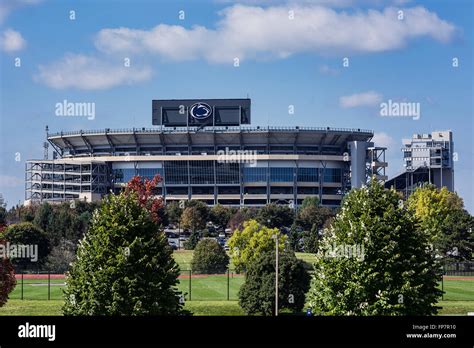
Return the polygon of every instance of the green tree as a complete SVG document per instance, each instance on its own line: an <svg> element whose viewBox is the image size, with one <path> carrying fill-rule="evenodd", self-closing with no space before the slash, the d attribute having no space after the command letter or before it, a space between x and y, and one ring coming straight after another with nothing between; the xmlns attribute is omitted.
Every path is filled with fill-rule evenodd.
<svg viewBox="0 0 474 348"><path fill-rule="evenodd" d="M304 231L302 234L303 247L303 251L307 253L317 253L319 245L320 236L319 233L319 229L318 229L315 224L309 231Z"/></svg>
<svg viewBox="0 0 474 348"><path fill-rule="evenodd" d="M180 206L180 203L176 201L172 201L172 202L166 204L165 209L169 224L177 225L180 223L183 210Z"/></svg>
<svg viewBox="0 0 474 348"><path fill-rule="evenodd" d="M319 206L319 198L316 196L309 196L304 198L300 208L303 209L309 206L315 206L315 207Z"/></svg>
<svg viewBox="0 0 474 348"><path fill-rule="evenodd" d="M200 237L200 235L198 231L193 231L188 239L184 242L184 246L185 250L194 250L199 241Z"/></svg>
<svg viewBox="0 0 474 348"><path fill-rule="evenodd" d="M214 274L225 273L227 269L229 262L229 257L225 251L219 243L215 240L206 238L199 241L196 246L194 250L192 262L192 269L194 273L203 274Z"/></svg>
<svg viewBox="0 0 474 348"><path fill-rule="evenodd" d="M52 206L46 202L40 205L36 211L33 222L45 232L52 246L58 246L62 240L68 240L75 244L83 237L89 226L89 222L93 211L98 207L98 203L90 203L77 200L75 201L67 202L57 205Z"/></svg>
<svg viewBox="0 0 474 348"><path fill-rule="evenodd" d="M91 226L78 248L76 260L66 278L65 303L63 309L64 315L176 315L183 311L179 298L181 293L176 289L178 283L179 267L174 260L165 235L160 229L152 210L148 210L146 204L138 198L138 194L132 190L118 195L111 195L106 198L99 210L94 213Z"/></svg>
<svg viewBox="0 0 474 348"><path fill-rule="evenodd" d="M256 218L258 214L258 210L257 208L249 207L243 207L235 212L230 219L226 227L231 228L232 232L238 229L238 230L242 230L243 228L244 223L247 221L256 219Z"/></svg>
<svg viewBox="0 0 474 348"><path fill-rule="evenodd" d="M302 227L304 231L309 231L313 229L321 229L327 220L334 215L330 208L312 205L308 205L298 211L295 221L295 225Z"/></svg>
<svg viewBox="0 0 474 348"><path fill-rule="evenodd" d="M3 236L10 245L15 245L18 250L24 246L27 246L30 250L30 255L25 254L21 257L12 258L11 260L13 265L22 269L44 264L50 251L50 244L44 232L39 228L30 222L23 222L17 224L9 225L4 232ZM37 251L37 255L31 255L31 248L32 247Z"/></svg>
<svg viewBox="0 0 474 348"><path fill-rule="evenodd" d="M247 314L255 314L270 315L275 314L275 252L265 252L260 254L257 258L251 261L248 267L245 282L240 289L239 294L239 304ZM305 302L305 295L308 290L310 281L310 277L308 273L305 269L302 261L297 259L293 252L283 252L279 257L279 272L278 295L279 309L288 309L296 313L301 312Z"/></svg>
<svg viewBox="0 0 474 348"><path fill-rule="evenodd" d="M446 219L443 224L444 228L442 237L440 238L438 247L441 253L447 256L447 259L454 261L473 261L474 243L474 217L468 213L465 209L453 211Z"/></svg>
<svg viewBox="0 0 474 348"><path fill-rule="evenodd" d="M45 266L48 271L61 274L65 273L69 270L70 264L72 264L75 259L75 255L76 245L72 242L68 240L61 240L57 246L52 247L51 251L47 258Z"/></svg>
<svg viewBox="0 0 474 348"><path fill-rule="evenodd" d="M290 229L289 233L288 234L288 244L292 251L299 252L303 250L301 241L302 242L301 237L302 239L303 232L302 228L298 226L295 224L293 224Z"/></svg>
<svg viewBox="0 0 474 348"><path fill-rule="evenodd" d="M36 211L35 214L34 218L33 223L44 231L48 231L49 226L50 227L53 214L53 207L47 202L43 202Z"/></svg>
<svg viewBox="0 0 474 348"><path fill-rule="evenodd" d="M227 226L229 221L234 214L236 210L219 204L217 204L211 209L210 214L210 219L214 225L224 231Z"/></svg>
<svg viewBox="0 0 474 348"><path fill-rule="evenodd" d="M56 207L52 215L48 226L46 232L51 243L51 244L55 246L59 244L62 239L66 239L70 238L73 233L71 233L73 222L77 220L77 217L73 215L70 211L69 203L64 203Z"/></svg>
<svg viewBox="0 0 474 348"><path fill-rule="evenodd" d="M440 276L440 267L429 247L427 235L418 228L416 219L400 202L400 195L393 190L387 190L379 183L372 181L367 187L351 190L344 199L341 210L322 240L315 264L315 273L308 299L314 313L332 315L431 315L437 312L436 304L441 293L437 286Z"/></svg>
<svg viewBox="0 0 474 348"><path fill-rule="evenodd" d="M244 223L244 228L241 230L236 230L228 241L232 262L237 272L241 272L244 271L252 260L258 257L259 254L272 251L275 247L274 236L280 232L277 228L270 228L262 225L253 219ZM287 237L286 235L282 235L279 239L279 249L283 252Z"/></svg>
<svg viewBox="0 0 474 348"><path fill-rule="evenodd" d="M293 224L294 218L294 211L287 206L271 203L261 208L258 213L256 220L261 224L267 226L271 228L276 228L289 227Z"/></svg>
<svg viewBox="0 0 474 348"><path fill-rule="evenodd" d="M27 206L21 205L16 205L9 210L7 214L7 221L11 224L22 222L33 222L35 214L37 209L37 205L31 205Z"/></svg>
<svg viewBox="0 0 474 348"><path fill-rule="evenodd" d="M318 206L314 200L308 200L298 211L296 216L294 225L300 227L302 231L299 235L303 242L303 251L311 253L316 253L318 248L319 232L330 218L331 219L334 215L332 210L326 207ZM311 196L306 198L312 198Z"/></svg>
<svg viewBox="0 0 474 348"><path fill-rule="evenodd" d="M6 226L7 222L7 215L6 203L4 199L2 194L0 192L0 234L1 232L1 228L2 226Z"/></svg>
<svg viewBox="0 0 474 348"><path fill-rule="evenodd" d="M189 229L194 233L199 231L205 228L207 223L208 215L207 211L198 205L192 205L185 208L181 217L181 224L182 228Z"/></svg>
<svg viewBox="0 0 474 348"><path fill-rule="evenodd" d="M20 222L33 222L35 214L36 209L32 206L28 206L30 207L21 208L21 217Z"/></svg>
<svg viewBox="0 0 474 348"><path fill-rule="evenodd" d="M455 193L448 191L446 187L440 189L433 185L425 185L416 189L407 199L408 208L421 222L421 228L428 234L430 242L435 250L444 257L455 250L461 259L471 259L473 245L469 230L472 226L472 218L464 209L464 205L462 199Z"/></svg>

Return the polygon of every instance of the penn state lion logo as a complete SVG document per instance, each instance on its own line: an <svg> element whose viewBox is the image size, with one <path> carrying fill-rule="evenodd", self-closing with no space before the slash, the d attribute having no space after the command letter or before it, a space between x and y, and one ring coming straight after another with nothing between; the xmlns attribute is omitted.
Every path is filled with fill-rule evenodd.
<svg viewBox="0 0 474 348"><path fill-rule="evenodd" d="M198 120L202 120L208 118L212 113L212 109L208 104L200 102L193 104L190 108L189 112L192 117Z"/></svg>

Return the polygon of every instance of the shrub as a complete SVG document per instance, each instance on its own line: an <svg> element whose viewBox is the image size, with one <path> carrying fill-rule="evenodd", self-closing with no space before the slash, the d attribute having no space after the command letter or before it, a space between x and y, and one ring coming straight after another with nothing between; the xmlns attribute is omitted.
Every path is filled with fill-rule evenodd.
<svg viewBox="0 0 474 348"><path fill-rule="evenodd" d="M246 279L239 292L239 304L247 314L255 314L270 315L274 314L275 304L275 252L264 252L249 264L247 270ZM284 252L279 255L279 280L278 287L279 291L278 295L279 309L287 309L296 313L301 311L305 303L305 294L308 290L310 281L310 277L308 273L305 269L302 261L296 258L293 252Z"/></svg>
<svg viewBox="0 0 474 348"><path fill-rule="evenodd" d="M167 238L155 221L157 216L139 201L136 192L124 192L119 195L110 195L103 203L100 209L94 213L91 226L79 246L76 260L66 278L65 302L63 309L64 315L175 315L183 312L179 292L176 288L178 282L179 268L172 256L172 252L167 243Z"/></svg>
<svg viewBox="0 0 474 348"><path fill-rule="evenodd" d="M203 239L198 242L196 247L194 251L192 262L192 269L194 273L205 274L212 274L225 273L227 269L229 262L229 257L225 251L222 247L216 240L212 239Z"/></svg>

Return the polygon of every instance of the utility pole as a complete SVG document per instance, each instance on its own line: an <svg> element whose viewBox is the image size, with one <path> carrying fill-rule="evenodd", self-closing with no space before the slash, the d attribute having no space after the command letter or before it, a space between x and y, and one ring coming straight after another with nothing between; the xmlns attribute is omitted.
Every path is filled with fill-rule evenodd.
<svg viewBox="0 0 474 348"><path fill-rule="evenodd" d="M279 291L278 287L279 269L279 230L276 231L278 232L271 237L275 239L275 253L276 257L275 272L275 316L278 316L278 303ZM270 228L271 219L268 219L267 222L268 223L267 227Z"/></svg>
<svg viewBox="0 0 474 348"><path fill-rule="evenodd" d="M278 286L279 270L279 234L277 233L275 238L276 242L276 268L275 289L275 316L278 316L278 299L279 295L278 290L279 290Z"/></svg>

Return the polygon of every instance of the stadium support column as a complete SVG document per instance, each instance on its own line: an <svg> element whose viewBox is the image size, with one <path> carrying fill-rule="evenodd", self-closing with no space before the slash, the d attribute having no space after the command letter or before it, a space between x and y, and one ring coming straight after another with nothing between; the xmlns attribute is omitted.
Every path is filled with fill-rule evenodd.
<svg viewBox="0 0 474 348"><path fill-rule="evenodd" d="M319 180L318 194L319 204L322 204L322 195L323 185L324 173L324 169L323 167L318 167L320 168L317 168L318 172L318 182ZM321 166L323 165L323 162L321 160Z"/></svg>
<svg viewBox="0 0 474 348"><path fill-rule="evenodd" d="M191 183L190 165L190 161L188 160L186 161L187 165L187 181L188 197L188 201L192 200L191 199L191 190L192 192Z"/></svg>
<svg viewBox="0 0 474 348"><path fill-rule="evenodd" d="M327 162L325 161L320 161L321 166L319 170L320 170L319 175L319 201L322 206L323 200L323 196L324 178L326 170Z"/></svg>
<svg viewBox="0 0 474 348"><path fill-rule="evenodd" d="M293 172L293 202L294 200L293 209L296 211L298 207L297 192L297 182L298 176L297 178L298 172L298 161L294 161L295 165Z"/></svg>
<svg viewBox="0 0 474 348"><path fill-rule="evenodd" d="M213 161L213 167L214 191L214 205L217 205L218 203L218 183L217 168L218 166L217 161Z"/></svg>
<svg viewBox="0 0 474 348"><path fill-rule="evenodd" d="M366 184L366 152L367 148L370 143L363 141L351 141L349 143L351 158L351 188L359 188Z"/></svg>
<svg viewBox="0 0 474 348"><path fill-rule="evenodd" d="M266 185L267 195L267 204L270 204L271 200L270 196L271 188L271 171L270 162L268 159L267 164L267 171L266 175L267 181Z"/></svg>
<svg viewBox="0 0 474 348"><path fill-rule="evenodd" d="M240 208L243 208L244 206L244 192L243 173L243 168L244 166L240 160L238 163L239 171L239 177L240 195Z"/></svg>
<svg viewBox="0 0 474 348"><path fill-rule="evenodd" d="M165 161L161 161L162 173L163 174L162 177L162 196L166 205L167 202L167 198L166 181ZM178 245L179 247L180 243L178 240ZM179 226L178 229L179 231Z"/></svg>

